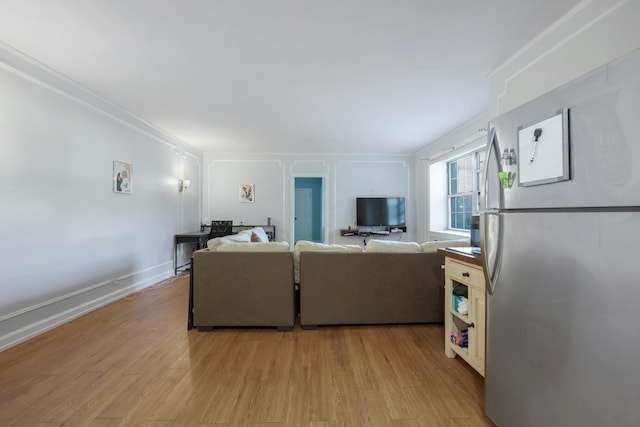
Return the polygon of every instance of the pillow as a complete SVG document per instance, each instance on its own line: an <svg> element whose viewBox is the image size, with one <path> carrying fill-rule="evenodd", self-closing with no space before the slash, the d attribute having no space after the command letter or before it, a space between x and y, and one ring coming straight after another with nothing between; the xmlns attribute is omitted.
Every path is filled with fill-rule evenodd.
<svg viewBox="0 0 640 427"><path fill-rule="evenodd" d="M211 239L207 241L207 248L212 252L217 251L219 247L225 244L236 242L251 242L252 234L250 230L245 230L233 235L229 235L222 237L218 237Z"/></svg>
<svg viewBox="0 0 640 427"><path fill-rule="evenodd" d="M422 249L421 245L415 242L407 242L374 240L369 241L366 248L366 251L372 253L421 253Z"/></svg>
<svg viewBox="0 0 640 427"><path fill-rule="evenodd" d="M207 248L212 252L217 250L217 247L225 243L224 239L226 238L222 237L217 237L207 241Z"/></svg>
<svg viewBox="0 0 640 427"><path fill-rule="evenodd" d="M446 240L425 242L420 245L422 247L422 251L426 253L436 253L438 248L453 247L469 247L471 242L467 239L462 239L460 240Z"/></svg>
<svg viewBox="0 0 640 427"><path fill-rule="evenodd" d="M290 247L288 242L283 241L279 242L234 242L226 243L218 247L217 252L290 252Z"/></svg>
<svg viewBox="0 0 640 427"><path fill-rule="evenodd" d="M224 241L233 242L250 242L251 240L252 231L250 230L242 230L236 234L230 235L223 237L223 239L227 239Z"/></svg>
<svg viewBox="0 0 640 427"><path fill-rule="evenodd" d="M250 241L261 242L269 242L269 240L268 236L262 227L256 227L250 230L252 234L252 240ZM254 238L258 240L253 240Z"/></svg>
<svg viewBox="0 0 640 427"><path fill-rule="evenodd" d="M304 251L316 251L339 252L363 252L363 250L360 246L356 245L327 244L315 242L300 240L294 245L294 280L298 285L300 282L300 253Z"/></svg>

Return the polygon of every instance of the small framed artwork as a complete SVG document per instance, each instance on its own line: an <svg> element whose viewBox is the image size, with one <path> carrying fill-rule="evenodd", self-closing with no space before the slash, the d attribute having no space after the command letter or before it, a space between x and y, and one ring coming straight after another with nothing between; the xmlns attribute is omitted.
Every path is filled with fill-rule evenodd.
<svg viewBox="0 0 640 427"><path fill-rule="evenodd" d="M132 176L132 165L130 164L118 161L113 161L113 191L117 193L127 194L131 194L132 192L133 177Z"/></svg>
<svg viewBox="0 0 640 427"><path fill-rule="evenodd" d="M245 203L253 203L255 200L255 188L254 184L241 184L240 187L240 202Z"/></svg>

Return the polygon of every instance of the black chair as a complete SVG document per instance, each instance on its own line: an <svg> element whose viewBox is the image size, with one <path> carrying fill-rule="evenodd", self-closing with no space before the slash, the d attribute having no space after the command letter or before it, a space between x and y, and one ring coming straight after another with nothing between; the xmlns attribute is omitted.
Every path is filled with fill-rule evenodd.
<svg viewBox="0 0 640 427"><path fill-rule="evenodd" d="M211 222L211 228L207 239L209 240L218 237L222 237L233 234L232 227L232 220L216 220Z"/></svg>

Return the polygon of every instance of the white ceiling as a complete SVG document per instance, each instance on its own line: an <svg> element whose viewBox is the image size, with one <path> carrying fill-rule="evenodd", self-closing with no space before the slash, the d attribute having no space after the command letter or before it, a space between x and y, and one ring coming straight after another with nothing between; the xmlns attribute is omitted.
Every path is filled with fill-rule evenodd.
<svg viewBox="0 0 640 427"><path fill-rule="evenodd" d="M489 103L487 74L580 1L576 0L109 0L0 0L0 40L189 144L205 151L227 152L332 153L412 153L486 110Z"/></svg>

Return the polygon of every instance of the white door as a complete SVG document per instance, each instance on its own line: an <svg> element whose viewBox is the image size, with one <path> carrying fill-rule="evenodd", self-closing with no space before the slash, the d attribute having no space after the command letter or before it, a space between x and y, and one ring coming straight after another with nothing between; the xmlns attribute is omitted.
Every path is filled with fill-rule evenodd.
<svg viewBox="0 0 640 427"><path fill-rule="evenodd" d="M294 238L294 242L301 240L312 240L312 189L306 188L295 189L295 207Z"/></svg>

